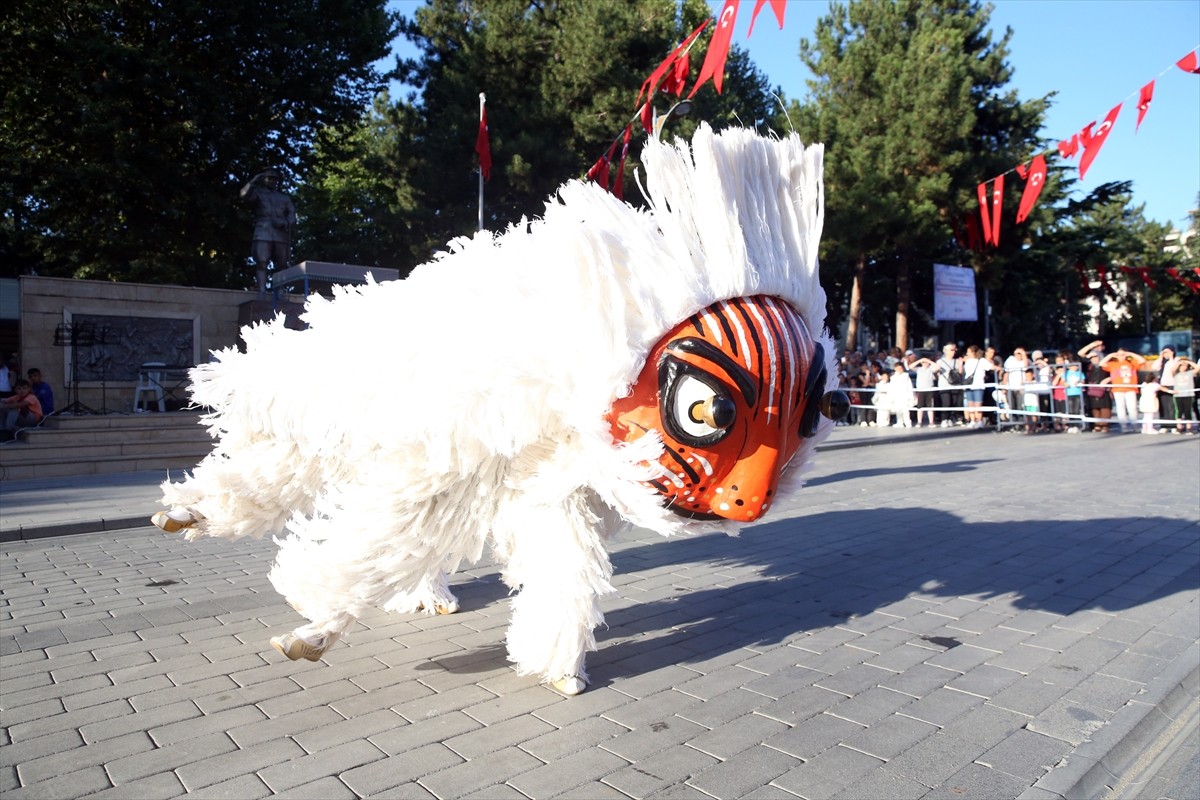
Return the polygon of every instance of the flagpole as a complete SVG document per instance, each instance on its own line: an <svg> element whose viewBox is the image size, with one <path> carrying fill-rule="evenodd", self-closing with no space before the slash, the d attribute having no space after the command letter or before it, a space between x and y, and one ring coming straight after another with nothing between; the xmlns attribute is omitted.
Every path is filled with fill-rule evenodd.
<svg viewBox="0 0 1200 800"><path fill-rule="evenodd" d="M483 166L481 162L478 177L478 230L482 232L484 225L484 183ZM486 99L485 95L482 91L479 95L480 105L480 117L481 125L484 118L484 113Z"/></svg>

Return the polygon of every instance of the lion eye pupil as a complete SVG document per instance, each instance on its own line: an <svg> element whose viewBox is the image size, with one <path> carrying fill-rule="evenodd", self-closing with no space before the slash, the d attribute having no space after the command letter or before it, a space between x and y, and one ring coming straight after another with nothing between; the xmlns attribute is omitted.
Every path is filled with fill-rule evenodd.
<svg viewBox="0 0 1200 800"><path fill-rule="evenodd" d="M730 399L722 396L711 396L707 400L694 402L688 409L688 416L693 422L707 425L716 429L724 429L729 427L733 422L736 412L736 407Z"/></svg>

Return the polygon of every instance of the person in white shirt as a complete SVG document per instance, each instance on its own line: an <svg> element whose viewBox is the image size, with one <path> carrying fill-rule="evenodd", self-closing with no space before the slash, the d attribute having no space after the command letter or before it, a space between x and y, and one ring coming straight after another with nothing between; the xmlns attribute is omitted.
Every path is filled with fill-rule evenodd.
<svg viewBox="0 0 1200 800"><path fill-rule="evenodd" d="M915 382L914 386L917 409L917 427L923 427L923 419L927 417L928 425L933 428L936 424L934 412L935 396L936 364L927 358L921 358L912 363L911 367L915 376Z"/></svg>
<svg viewBox="0 0 1200 800"><path fill-rule="evenodd" d="M1023 390L1025 371L1031 366L1025 349L1018 347L1013 352L1005 361L1003 367L1008 395L1008 404L1010 409L1019 410L1024 408Z"/></svg>
<svg viewBox="0 0 1200 800"><path fill-rule="evenodd" d="M1173 422L1176 418L1173 392L1175 384L1175 375L1181 359L1177 357L1173 347L1167 346L1162 349L1156 365L1155 373L1156 381L1159 386L1157 397L1159 408L1159 419L1166 421ZM1169 425L1159 429L1164 431L1169 430L1177 430L1176 426Z"/></svg>
<svg viewBox="0 0 1200 800"><path fill-rule="evenodd" d="M937 382L940 393L940 399L942 422L942 427L949 427L957 422L961 422L958 409L962 407L961 398L961 392L957 389L961 382L962 373L960 361L956 358L957 346L952 343L942 346L942 356L936 361L937 371Z"/></svg>
<svg viewBox="0 0 1200 800"><path fill-rule="evenodd" d="M983 413L979 410L983 403L986 371L986 366L981 357L982 353L979 347L972 345L967 348L967 355L963 363L962 371L965 386L964 397L966 409L965 414L968 426L972 428L980 428L984 426Z"/></svg>
<svg viewBox="0 0 1200 800"><path fill-rule="evenodd" d="M894 367L888 387L889 404L892 412L896 415L896 426L901 427L912 427L911 410L917 405L912 381L903 363L898 362Z"/></svg>

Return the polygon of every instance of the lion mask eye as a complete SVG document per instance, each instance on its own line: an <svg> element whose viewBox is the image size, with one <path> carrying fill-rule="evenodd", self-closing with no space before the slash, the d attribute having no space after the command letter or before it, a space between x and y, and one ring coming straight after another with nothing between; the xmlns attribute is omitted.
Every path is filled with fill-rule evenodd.
<svg viewBox="0 0 1200 800"><path fill-rule="evenodd" d="M733 401L721 390L715 388L695 375L685 373L679 377L671 393L670 408L671 416L683 433L693 440L711 442L714 436L725 432L732 424L736 415L736 407Z"/></svg>
<svg viewBox="0 0 1200 800"><path fill-rule="evenodd" d="M660 374L660 396L662 400L662 419L668 433L682 443L694 446L713 445L725 437L737 416L736 404L726 387L717 379L703 371L667 355L662 362Z"/></svg>

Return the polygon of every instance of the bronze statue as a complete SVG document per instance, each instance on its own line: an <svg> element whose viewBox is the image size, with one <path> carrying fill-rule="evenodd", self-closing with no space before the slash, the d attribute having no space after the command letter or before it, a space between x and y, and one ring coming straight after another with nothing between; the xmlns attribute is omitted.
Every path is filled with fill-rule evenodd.
<svg viewBox="0 0 1200 800"><path fill-rule="evenodd" d="M243 201L254 205L256 216L250 259L255 266L258 298L265 299L267 268L268 262L273 262L275 270L289 267L290 253L291 228L296 222L295 207L290 197L278 189L282 176L278 170L272 168L254 175L239 193Z"/></svg>

